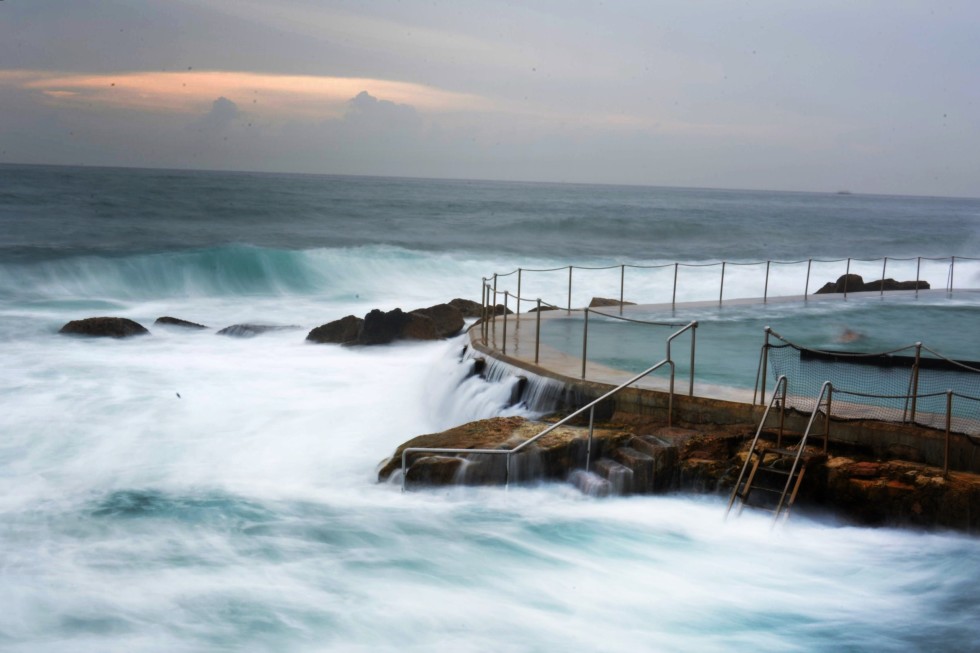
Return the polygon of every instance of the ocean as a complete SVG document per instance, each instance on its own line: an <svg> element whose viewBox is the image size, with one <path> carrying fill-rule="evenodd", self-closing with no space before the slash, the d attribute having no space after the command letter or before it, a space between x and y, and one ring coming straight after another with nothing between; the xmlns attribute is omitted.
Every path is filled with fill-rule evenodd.
<svg viewBox="0 0 980 653"><path fill-rule="evenodd" d="M950 258L980 255L980 200L746 191L1 165L0 184L0 651L743 651L969 651L980 641L980 544L961 534L852 526L827 515L798 515L775 531L764 515L723 522L725 497L677 495L595 499L559 483L503 488L447 488L409 492L376 481L376 466L405 439L499 414L534 415L527 406L508 406L511 379L490 383L471 377L460 358L466 338L365 348L307 344L304 335L316 325L376 308L419 308L461 297L480 301L482 278L514 270L686 263L684 298L717 299L719 269L701 263L854 259L852 269L875 279L886 256L896 259L895 278L913 277L916 257L937 258L923 277L944 288ZM151 336L121 340L81 339L56 333L69 320L98 315L130 317L152 330ZM568 276L540 274L526 292L562 304ZM591 295L617 296L606 277L577 278L572 304L583 306ZM294 327L247 338L216 336L214 331L239 322ZM725 281L725 297L760 297L758 278L735 274ZM980 264L956 262L955 287L980 288ZM164 314L208 325L204 332L152 325ZM977 330L980 307L966 300L965 329ZM794 293L798 283L774 279L770 292ZM835 262L813 288L844 272ZM648 278L634 295L658 291Z"/></svg>

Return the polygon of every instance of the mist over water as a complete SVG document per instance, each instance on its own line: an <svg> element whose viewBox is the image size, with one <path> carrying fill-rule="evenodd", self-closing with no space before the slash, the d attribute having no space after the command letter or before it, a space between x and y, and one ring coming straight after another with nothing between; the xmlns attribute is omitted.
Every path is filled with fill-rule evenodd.
<svg viewBox="0 0 980 653"><path fill-rule="evenodd" d="M858 528L810 515L773 532L763 516L722 522L723 498L675 496L596 500L562 484L509 488L456 488L404 493L396 486L376 483L376 465L409 437L496 414L531 414L525 406L508 406L513 379L502 374L491 383L470 376L464 339L363 348L307 345L305 333L323 322L376 308L418 308L460 297L478 300L481 277L518 268L688 261L973 255L977 250L978 202L653 189L2 166L0 175L0 384L0 651L45 651L598 650L970 650L980 634L980 546L963 536ZM128 316L151 328L150 336L114 342L57 335L64 322L94 315ZM616 296L620 270L577 276L572 303L583 306L592 295ZM686 268L685 294L701 299L717 297L717 269ZM528 295L563 299L567 273L527 273ZM633 296L654 302L665 292L658 271L626 271ZM242 321L298 327L242 339L215 336L215 330ZM759 274L739 269L725 282L726 296L759 296ZM152 326L162 314L211 326L203 332ZM798 270L769 291L800 294ZM868 219L842 244L838 225ZM966 287L978 270L966 261L956 274ZM792 238L776 226L796 224ZM826 270L819 284L844 272Z"/></svg>

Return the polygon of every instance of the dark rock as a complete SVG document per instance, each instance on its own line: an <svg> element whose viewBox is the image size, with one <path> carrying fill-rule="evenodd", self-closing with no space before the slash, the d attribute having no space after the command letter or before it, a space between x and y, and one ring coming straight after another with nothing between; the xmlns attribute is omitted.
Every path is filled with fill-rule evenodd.
<svg viewBox="0 0 980 653"><path fill-rule="evenodd" d="M317 343L346 344L356 342L363 324L364 320L353 315L349 315L345 317L325 324L315 328L309 332L306 340Z"/></svg>
<svg viewBox="0 0 980 653"><path fill-rule="evenodd" d="M67 322L58 332L63 334L121 338L132 336L149 334L148 330L137 322L126 318L114 317L93 317Z"/></svg>
<svg viewBox="0 0 980 653"><path fill-rule="evenodd" d="M847 274L839 277L837 281L832 284L828 283L815 293L817 294L840 293L849 292L857 292L862 290L864 286L864 280L860 275L854 274Z"/></svg>
<svg viewBox="0 0 980 653"><path fill-rule="evenodd" d="M478 302L460 298L456 298L447 303L459 310L464 319L467 318L478 318L483 316L483 306Z"/></svg>
<svg viewBox="0 0 980 653"><path fill-rule="evenodd" d="M407 314L407 320L404 324L398 337L401 339L416 340L435 340L443 337L440 333L435 321L427 315L414 311Z"/></svg>
<svg viewBox="0 0 980 653"><path fill-rule="evenodd" d="M539 312L551 311L558 310L558 307L547 305L542 305ZM538 312L538 307L529 309L528 313L533 313Z"/></svg>
<svg viewBox="0 0 980 653"><path fill-rule="evenodd" d="M619 302L619 300L599 297L593 297L589 305L590 308L603 307L617 307L621 305L636 305L634 302L626 301Z"/></svg>
<svg viewBox="0 0 980 653"><path fill-rule="evenodd" d="M888 279L871 281L865 284L862 290L867 291L882 291L905 290L930 289L929 283L924 281L907 281L899 282L893 279L889 278Z"/></svg>
<svg viewBox="0 0 980 653"><path fill-rule="evenodd" d="M367 345L387 344L401 337L404 328L410 319L408 314L404 313L401 309L397 308L391 311L385 312L375 308L365 316L356 342Z"/></svg>
<svg viewBox="0 0 980 653"><path fill-rule="evenodd" d="M208 327L200 324L169 316L164 316L156 319L154 323L156 325L163 325L194 329L207 329Z"/></svg>
<svg viewBox="0 0 980 653"><path fill-rule="evenodd" d="M455 335L461 331L465 324L463 314L458 307L449 304L440 304L422 309L417 309L411 313L423 315L431 319L434 325L439 338L446 338Z"/></svg>
<svg viewBox="0 0 980 653"><path fill-rule="evenodd" d="M844 293L856 292L904 290L929 289L931 285L925 281L907 281L899 282L893 279L876 280L865 283L862 277L856 274L841 275L836 282L829 282L814 293L817 294Z"/></svg>
<svg viewBox="0 0 980 653"><path fill-rule="evenodd" d="M293 330L301 327L293 325L289 326L255 324L246 323L242 324L235 324L220 330L215 334L220 335L236 337L253 337L265 333L273 331Z"/></svg>

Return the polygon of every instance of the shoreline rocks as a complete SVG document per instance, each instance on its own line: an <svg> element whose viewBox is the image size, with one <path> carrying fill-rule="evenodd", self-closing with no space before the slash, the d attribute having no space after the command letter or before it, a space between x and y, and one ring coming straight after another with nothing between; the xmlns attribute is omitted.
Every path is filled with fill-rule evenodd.
<svg viewBox="0 0 980 653"><path fill-rule="evenodd" d="M458 334L465 326L464 316L473 312L474 305L482 310L481 306L468 300L455 299L448 303L439 304L406 312L399 308L388 311L374 309L362 318L351 315L324 324L311 330L305 340L318 344L366 345L386 344L399 340L434 340L448 338ZM467 311L465 315L460 306Z"/></svg>
<svg viewBox="0 0 980 653"><path fill-rule="evenodd" d="M562 426L513 457L509 471L505 455L481 454L462 455L418 453L410 456L404 478L407 487L458 485L499 485L505 482L566 481L595 496L681 492L728 496L744 462L753 429L751 425L720 427L692 426L688 428L668 427L644 420L620 423L617 415L616 421L595 429L591 473L583 472L587 443L588 428ZM952 529L973 534L980 533L980 475L953 471L945 478L942 469L901 459L879 460L855 454L828 455L816 450L811 455L793 512L832 513L845 521L868 526L890 526L932 529ZM519 417L497 417L464 424L439 433L420 435L405 442L378 466L378 482L392 481L401 470L402 452L407 447L478 449L511 449L549 426Z"/></svg>
<svg viewBox="0 0 980 653"><path fill-rule="evenodd" d="M208 328L207 326L181 319L169 316L163 316L156 319L154 323L156 325L161 325L172 326L191 329L203 330Z"/></svg>
<svg viewBox="0 0 980 653"><path fill-rule="evenodd" d="M127 318L102 316L70 321L60 328L59 333L69 335L80 335L94 337L103 337L122 338L150 334L149 330L140 324Z"/></svg>

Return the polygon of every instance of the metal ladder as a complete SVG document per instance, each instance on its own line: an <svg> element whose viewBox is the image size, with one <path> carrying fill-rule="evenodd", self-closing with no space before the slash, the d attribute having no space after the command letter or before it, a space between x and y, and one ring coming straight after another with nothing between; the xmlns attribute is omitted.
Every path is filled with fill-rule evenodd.
<svg viewBox="0 0 980 653"><path fill-rule="evenodd" d="M795 501L805 473L808 458L805 454L805 447L817 415L822 410L827 417L824 441L824 452L827 448L832 387L829 381L824 383L806 428L798 443L788 447L782 447L782 441L786 402L787 380L785 376L780 376L753 440L739 476L734 487L725 513L727 518L737 501L736 516L740 514L746 505L773 513L773 525L787 518ZM779 422L776 447L760 445L759 440L774 405L779 409Z"/></svg>

